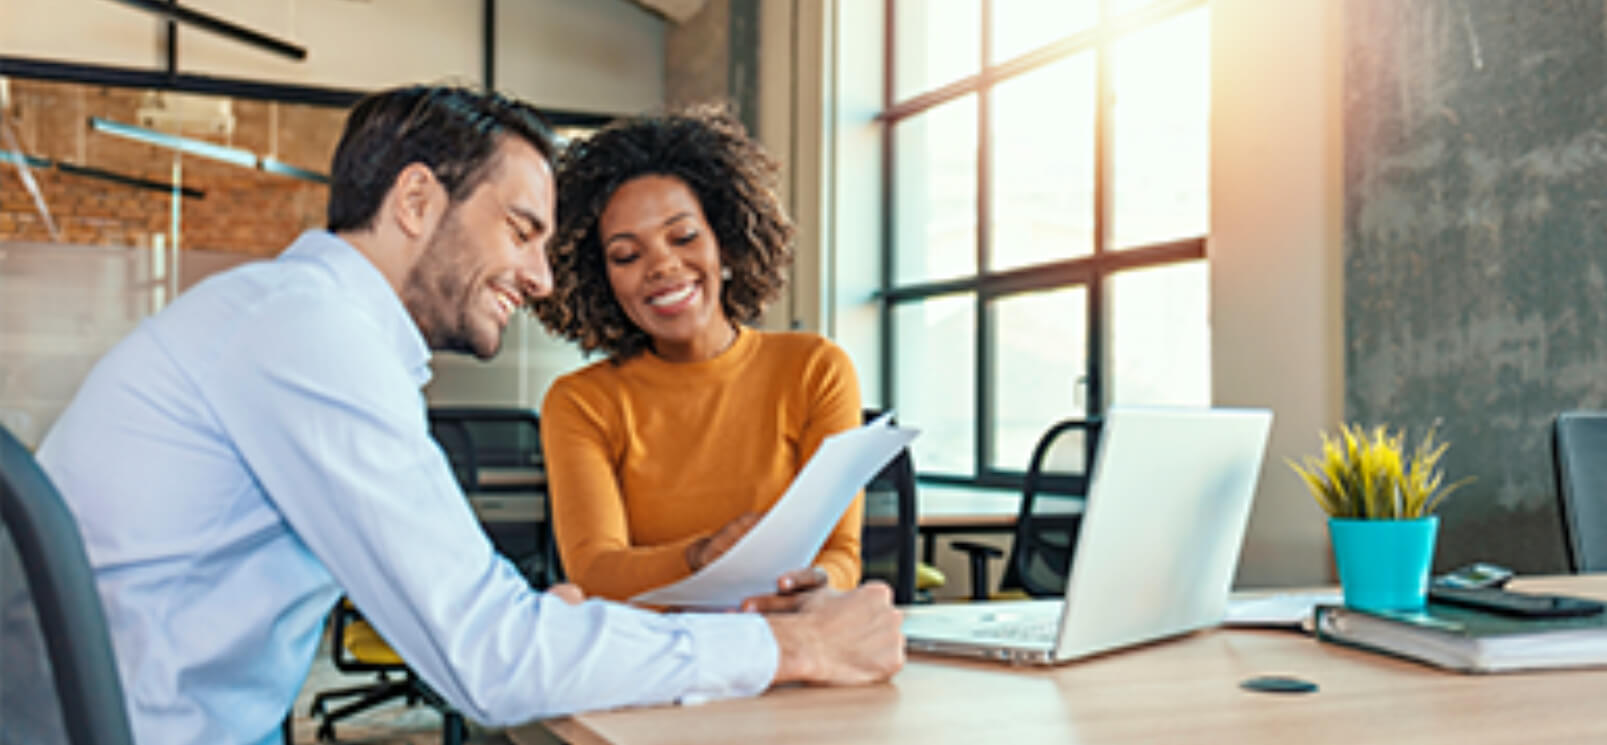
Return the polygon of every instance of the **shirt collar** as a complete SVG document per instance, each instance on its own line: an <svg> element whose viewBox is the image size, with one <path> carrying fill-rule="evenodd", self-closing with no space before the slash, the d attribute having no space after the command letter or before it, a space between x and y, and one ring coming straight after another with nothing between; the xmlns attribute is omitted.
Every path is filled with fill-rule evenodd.
<svg viewBox="0 0 1607 745"><path fill-rule="evenodd" d="M421 388L430 380L432 372L429 366L430 350L420 330L395 291L371 261L348 242L325 230L310 230L305 232L282 253L281 258L302 258L318 262L330 269L339 284L365 312L372 316L391 339L391 345L408 369L416 384Z"/></svg>

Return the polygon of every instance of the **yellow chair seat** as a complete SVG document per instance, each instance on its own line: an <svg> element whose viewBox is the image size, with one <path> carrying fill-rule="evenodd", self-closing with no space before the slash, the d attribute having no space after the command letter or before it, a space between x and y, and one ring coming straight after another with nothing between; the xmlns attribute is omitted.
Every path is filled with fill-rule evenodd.
<svg viewBox="0 0 1607 745"><path fill-rule="evenodd" d="M344 646L354 659L361 663L383 665L404 665L402 659L367 621L357 620L347 624L344 633Z"/></svg>
<svg viewBox="0 0 1607 745"><path fill-rule="evenodd" d="M915 578L916 589L920 591L930 591L946 586L946 575L935 566L924 562L917 562ZM894 573L892 561L868 561L865 566L866 576L890 576ZM1025 600L1031 597L1019 589L992 593L990 600Z"/></svg>
<svg viewBox="0 0 1607 745"><path fill-rule="evenodd" d="M932 565L922 562L917 562L915 577L916 590L929 590L939 588L945 585L946 578L942 571ZM887 578L890 583L896 574L895 562L890 559L878 559L866 562L863 569L865 576Z"/></svg>

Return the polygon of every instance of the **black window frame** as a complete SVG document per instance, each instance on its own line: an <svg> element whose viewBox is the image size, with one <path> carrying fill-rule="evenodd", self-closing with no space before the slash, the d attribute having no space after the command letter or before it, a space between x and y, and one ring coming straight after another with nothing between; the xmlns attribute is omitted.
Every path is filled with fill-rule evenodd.
<svg viewBox="0 0 1607 745"><path fill-rule="evenodd" d="M1109 342L1105 284L1118 271L1206 259L1208 235L1118 249L1110 247L1113 183L1112 144L1113 86L1111 78L1111 52L1117 40L1197 8L1208 7L1208 0L1159 0L1116 17L1108 0L1101 0L1095 25L1007 60L991 63L992 7L997 0L980 0L980 72L896 101L896 7L899 2L925 2L929 0L884 0L884 70L882 110L875 118L881 129L882 169L881 283L876 297L881 307L881 400L897 408L895 310L902 304L949 296L974 297L975 352L972 474L918 472L922 482L1020 489L1026 473L990 465L993 433L993 332L989 314L994 301L1023 293L1081 286L1086 289L1086 367L1082 375L1086 417L1097 418L1104 412L1107 381L1105 351ZM990 119L993 92L998 84L1090 49L1095 53L1094 204L1093 252L1089 255L997 271L989 269L993 144ZM976 97L976 274L954 278L896 284L896 173L894 131L898 123L973 93ZM1080 489L1081 475L1073 477L1046 477L1044 488L1050 492Z"/></svg>

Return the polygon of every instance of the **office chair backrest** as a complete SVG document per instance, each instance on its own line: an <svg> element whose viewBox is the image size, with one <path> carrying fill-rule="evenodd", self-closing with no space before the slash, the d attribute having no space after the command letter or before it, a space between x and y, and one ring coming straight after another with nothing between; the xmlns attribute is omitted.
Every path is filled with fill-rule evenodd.
<svg viewBox="0 0 1607 745"><path fill-rule="evenodd" d="M910 450L906 447L875 475L865 488L867 499L874 493L891 492L896 498L896 520L893 526L872 526L868 520L862 534L862 556L867 564L873 559L892 553L894 573L890 578L896 604L908 604L913 602L916 589L916 556L918 537L915 473ZM883 413L873 409L864 409L862 419L868 423Z"/></svg>
<svg viewBox="0 0 1607 745"><path fill-rule="evenodd" d="M1087 494L1089 464L1093 463L1098 441L1099 420L1073 418L1054 423L1037 441L1028 466L1010 556L999 587L1003 590L1022 590L1034 597L1059 597L1063 595L1081 522L1081 514L1061 514L1045 509L1044 493L1080 497Z"/></svg>
<svg viewBox="0 0 1607 745"><path fill-rule="evenodd" d="M129 745L132 741L124 697L103 610L77 525L58 493L26 448L4 428L0 432L0 561L0 595L0 628L0 742L67 742L73 745ZM53 680L55 698L49 697L46 679Z"/></svg>
<svg viewBox="0 0 1607 745"><path fill-rule="evenodd" d="M479 491L478 477L479 467L473 435L467 423L458 418L446 418L438 419L430 417L430 433L447 457L455 478L465 494Z"/></svg>
<svg viewBox="0 0 1607 745"><path fill-rule="evenodd" d="M513 407L431 407L428 412L431 433L446 453L457 477L466 492L480 491L481 470L488 468L540 468L544 465L541 452L539 416L533 409Z"/></svg>
<svg viewBox="0 0 1607 745"><path fill-rule="evenodd" d="M1559 501L1564 539L1570 570L1577 573L1607 571L1607 412L1573 411L1559 415L1554 426L1554 463L1557 475Z"/></svg>
<svg viewBox="0 0 1607 745"><path fill-rule="evenodd" d="M521 493L541 501L544 511L549 504L544 486L535 487L517 478L511 481L487 478L490 471L535 473L544 470L538 411L516 407L433 407L428 410L429 431L444 452L464 493L470 496L494 492ZM563 572L553 537L551 520L543 519L535 536L523 533L521 526L506 523L483 526L497 548L516 561L521 572L540 590L562 580ZM526 545L533 539L534 547Z"/></svg>

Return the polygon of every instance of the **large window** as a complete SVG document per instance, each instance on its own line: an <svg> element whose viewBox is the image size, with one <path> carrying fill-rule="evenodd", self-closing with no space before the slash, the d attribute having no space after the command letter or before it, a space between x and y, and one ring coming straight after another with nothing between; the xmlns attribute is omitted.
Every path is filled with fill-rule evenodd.
<svg viewBox="0 0 1607 745"><path fill-rule="evenodd" d="M1204 0L889 0L891 35L882 114L887 193L882 304L886 336L883 397L924 435L914 443L917 466L927 479L999 485L1017 485L1037 436L1060 418L1100 414L1111 402L1207 405L1210 396L1207 309L1209 10Z"/></svg>

